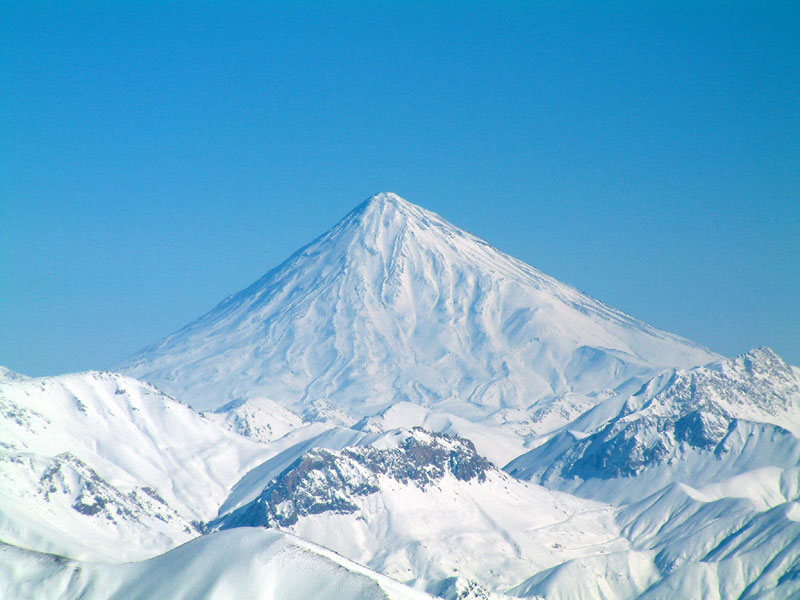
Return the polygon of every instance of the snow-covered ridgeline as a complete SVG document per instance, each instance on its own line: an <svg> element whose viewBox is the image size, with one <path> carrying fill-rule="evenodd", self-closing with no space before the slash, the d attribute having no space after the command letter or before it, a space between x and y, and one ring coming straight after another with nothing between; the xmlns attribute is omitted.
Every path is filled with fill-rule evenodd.
<svg viewBox="0 0 800 600"><path fill-rule="evenodd" d="M131 560L153 555L199 534L195 523L211 518L242 475L270 455L266 447L222 428L145 383L116 373L95 372L31 379L5 370L0 373L0 508L0 539L29 548L92 560Z"/></svg>

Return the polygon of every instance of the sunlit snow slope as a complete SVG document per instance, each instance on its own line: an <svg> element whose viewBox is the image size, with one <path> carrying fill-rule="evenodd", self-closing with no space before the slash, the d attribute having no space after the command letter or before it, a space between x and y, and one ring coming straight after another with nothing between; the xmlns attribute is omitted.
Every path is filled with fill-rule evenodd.
<svg viewBox="0 0 800 600"><path fill-rule="evenodd" d="M226 300L190 325L127 360L118 369L155 384L200 409L216 408L228 402L266 396L309 418L336 418L349 423L403 400L476 420L500 409L526 409L540 400L568 393L592 393L607 389L637 386L663 367L691 367L718 358L689 341L655 329L601 303L507 255L435 215L392 194L378 194L357 207L338 224L248 288Z"/></svg>
<svg viewBox="0 0 800 600"><path fill-rule="evenodd" d="M118 565L72 561L0 544L0 592L7 598L51 600L57 598L64 600L299 600L321 599L350 600L424 600L430 597L303 540L279 532L249 528L218 533L191 541L169 552L149 560Z"/></svg>
<svg viewBox="0 0 800 600"><path fill-rule="evenodd" d="M788 499L781 489L790 495L797 492L797 484L789 485L789 481L797 478L797 468L800 464L800 370L788 365L773 352L766 348L690 370L672 370L654 379L626 401L619 413L605 425L588 435L579 434L580 419L572 424L573 428L511 462L505 469L517 477L534 480L559 489L618 503L636 501L672 482L704 487L713 484L714 496L732 496L746 494L760 503L770 504L769 498ZM752 471L759 473L758 484L722 483ZM777 475L766 475L770 467Z"/></svg>
<svg viewBox="0 0 800 600"><path fill-rule="evenodd" d="M147 384L116 373L94 372L31 379L0 368L0 540L36 550L90 560L133 560L151 556L199 534L192 522L212 518L238 479L267 456L269 451L255 442L228 431Z"/></svg>

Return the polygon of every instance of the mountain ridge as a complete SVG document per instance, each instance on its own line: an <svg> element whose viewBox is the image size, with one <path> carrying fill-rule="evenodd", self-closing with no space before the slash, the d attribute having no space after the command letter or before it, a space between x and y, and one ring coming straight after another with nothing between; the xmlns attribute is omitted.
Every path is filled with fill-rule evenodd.
<svg viewBox="0 0 800 600"><path fill-rule="evenodd" d="M790 366L768 348L761 348L727 359L689 370L674 369L657 376L629 398L608 422L586 433L566 431L509 463L505 469L517 477L534 480L554 488L611 502L635 501L649 486L641 485L629 490L619 482L635 478L657 489L673 479L694 486L707 485L731 478L755 468L768 466L792 471L800 458L800 370Z"/></svg>

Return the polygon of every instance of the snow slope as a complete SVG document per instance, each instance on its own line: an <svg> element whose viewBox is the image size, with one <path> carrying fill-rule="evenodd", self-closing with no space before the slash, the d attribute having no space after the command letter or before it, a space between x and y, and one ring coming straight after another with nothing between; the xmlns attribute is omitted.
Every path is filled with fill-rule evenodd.
<svg viewBox="0 0 800 600"><path fill-rule="evenodd" d="M200 409L215 409L229 402L264 396L310 419L336 419L347 425L404 400L476 422L507 409L505 420L521 418L514 410L526 410L539 401L572 392L589 394L608 389L633 389L664 367L692 367L719 358L687 340L659 331L539 272L425 210L391 194L378 194L357 207L334 227L245 290L229 298L188 326L125 361L118 369L153 383Z"/></svg>
<svg viewBox="0 0 800 600"><path fill-rule="evenodd" d="M765 348L689 371L673 370L652 380L624 403L617 415L593 431L581 431L586 418L575 420L574 427L508 464L507 472L586 497L611 502L620 506L615 521L632 548L614 555L572 560L534 575L511 591L520 597L647 598L800 598L800 400L800 369L789 366L770 350ZM590 579L578 577L592 572Z"/></svg>
<svg viewBox="0 0 800 600"><path fill-rule="evenodd" d="M247 400L234 401L215 410L205 412L204 416L217 422L222 426L238 434L264 442L271 442L281 438L291 432L303 427L303 421L299 416L273 401L266 398L252 398Z"/></svg>
<svg viewBox="0 0 800 600"><path fill-rule="evenodd" d="M0 544L0 596L5 598L54 600L144 600L159 599L182 600L308 600L312 598L327 598L339 600L423 600L430 597L345 559L329 551L284 533L249 528L222 532L193 540L169 552L146 561L123 564L110 564L79 562Z"/></svg>
<svg viewBox="0 0 800 600"><path fill-rule="evenodd" d="M630 550L570 560L536 574L509 591L509 596L556 599L566 598L668 600L672 599L723 600L784 599L800 597L800 503L787 502L763 511L756 510L749 500L703 498L703 494L683 484L675 484L623 509L617 519L631 545Z"/></svg>
<svg viewBox="0 0 800 600"><path fill-rule="evenodd" d="M232 487L248 471L270 455L264 446L229 432L147 384L115 373L93 372L42 378L28 378L3 369L0 377L0 539L20 546L90 560L128 560L149 557L199 534L192 522L212 518Z"/></svg>

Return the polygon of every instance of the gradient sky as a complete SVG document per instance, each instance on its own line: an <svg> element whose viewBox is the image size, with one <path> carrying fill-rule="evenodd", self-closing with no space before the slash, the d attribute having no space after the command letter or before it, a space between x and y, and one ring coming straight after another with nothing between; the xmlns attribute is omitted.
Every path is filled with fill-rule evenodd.
<svg viewBox="0 0 800 600"><path fill-rule="evenodd" d="M655 326L683 335L728 356L765 344L800 366L800 5L796 3L716 3L702 8L672 3L611 3L602 8L580 3L407 3L389 9L382 3L169 3L27 3L11 0L0 5L0 364L32 376L107 367L185 324L266 272L376 191L392 191L437 213L527 263Z"/></svg>

